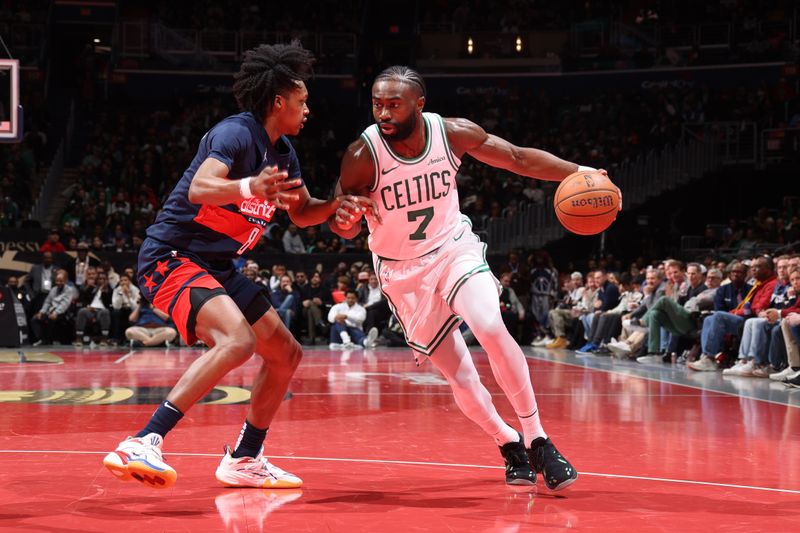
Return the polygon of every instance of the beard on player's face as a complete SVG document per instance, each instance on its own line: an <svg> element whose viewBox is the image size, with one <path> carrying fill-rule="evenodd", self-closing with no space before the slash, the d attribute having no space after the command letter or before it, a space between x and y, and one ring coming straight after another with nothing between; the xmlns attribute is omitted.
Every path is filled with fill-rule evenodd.
<svg viewBox="0 0 800 533"><path fill-rule="evenodd" d="M394 131L390 135L379 130L382 136L387 139L393 141L402 141L408 138L415 130L418 122L417 113L413 111L407 120L401 122L392 120L384 121L379 121L379 124L389 124L394 126Z"/></svg>

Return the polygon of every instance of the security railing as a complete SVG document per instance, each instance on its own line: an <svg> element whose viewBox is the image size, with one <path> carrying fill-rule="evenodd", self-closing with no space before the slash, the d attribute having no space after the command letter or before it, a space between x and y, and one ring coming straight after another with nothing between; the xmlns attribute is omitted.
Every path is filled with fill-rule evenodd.
<svg viewBox="0 0 800 533"><path fill-rule="evenodd" d="M625 209L635 208L650 198L701 177L708 171L718 166L721 162L720 155L714 143L692 138L686 138L677 144L644 154L629 162L624 163L613 175L614 181L623 192L623 202ZM487 239L493 251L506 253L513 248L538 248L565 235L566 231L557 220L553 206L553 196L551 193L541 205L530 205L521 209L512 219L490 219L487 225Z"/></svg>
<svg viewBox="0 0 800 533"><path fill-rule="evenodd" d="M726 164L745 164L756 163L758 159L758 136L756 123L752 122L721 121L698 124L684 124L683 129L683 135L695 138L702 141L713 143L717 150L722 162Z"/></svg>
<svg viewBox="0 0 800 533"><path fill-rule="evenodd" d="M50 204L56 192L57 186L63 173L66 154L69 150L73 134L75 118L75 104L73 100L70 107L70 111L64 135L57 149L49 168L45 179L31 210L30 219L43 222L47 216Z"/></svg>

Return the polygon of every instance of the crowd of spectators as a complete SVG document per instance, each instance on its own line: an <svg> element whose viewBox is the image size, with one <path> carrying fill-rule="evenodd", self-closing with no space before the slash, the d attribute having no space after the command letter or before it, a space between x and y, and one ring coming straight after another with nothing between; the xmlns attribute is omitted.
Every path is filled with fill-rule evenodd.
<svg viewBox="0 0 800 533"><path fill-rule="evenodd" d="M468 117L491 132L521 145L541 147L569 160L609 170L611 176L622 163L680 138L683 124L719 120L753 120L764 126L776 127L800 121L798 98L789 85L748 91L743 88L712 93L704 85L683 84L662 86L633 92L613 91L576 96L556 95L515 85L501 91L462 91L456 99L444 94L431 94L431 109L443 115ZM91 131L77 174L79 179L62 193L69 199L59 224L63 243L85 241L95 250L136 250L163 202L193 157L197 142L211 125L236 111L230 96L210 95L184 99L160 110L120 109L101 111L90 124ZM510 219L527 204L545 204L556 184L531 180L481 164L467 157L457 177L462 212L469 216L476 231L484 230L491 219ZM341 156L348 142L358 134L359 110L330 104L311 94L312 117L302 135L295 140L305 182L313 196L328 197L337 176ZM255 250L275 250L293 253L329 252L338 253L367 251L364 235L346 242L329 233L325 225L298 230L290 225L285 213L279 211L274 224L266 230Z"/></svg>
<svg viewBox="0 0 800 533"><path fill-rule="evenodd" d="M611 356L644 364L682 364L697 372L722 370L724 376L767 377L800 386L800 301L800 254L741 256L733 259L683 263L674 259L650 261L642 258L624 267L613 255L590 261L580 270L558 272L547 252L538 249L524 258L516 251L492 270L500 282L499 304L505 325L517 342L545 349L571 349L581 356ZM77 347L96 345L167 346L178 341L176 329L167 316L152 307L139 295L132 266L117 274L109 262L99 263L90 257L84 244L68 265L55 265L52 252L42 252L42 260L26 276L9 278L6 282L26 309L33 344L71 343ZM339 262L331 271L288 269L278 262L264 269L252 260L241 260L237 266L244 275L264 288L282 321L303 345L323 344L335 349L356 349L404 345L402 331L379 287L377 276L367 262ZM461 324L466 340L475 343L467 324Z"/></svg>
<svg viewBox="0 0 800 533"><path fill-rule="evenodd" d="M697 372L721 370L724 376L772 378L800 388L800 255L796 254L745 256L726 262L687 263L672 259L647 264L635 263L626 271L590 267L585 274L579 271L560 277L551 266L537 280L535 259L530 257L526 268L520 268L518 254L511 254L507 264L501 267L501 306L507 327L519 342L527 342L523 332L533 331L532 346L548 349L572 349L580 356L613 356L646 364L680 363ZM543 315L541 307L542 288L549 288ZM530 310L529 328L521 327L526 309Z"/></svg>

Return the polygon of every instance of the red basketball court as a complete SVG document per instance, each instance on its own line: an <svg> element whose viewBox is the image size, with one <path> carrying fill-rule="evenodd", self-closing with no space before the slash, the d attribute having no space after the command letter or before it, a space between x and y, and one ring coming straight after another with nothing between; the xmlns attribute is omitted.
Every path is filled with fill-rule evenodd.
<svg viewBox="0 0 800 533"><path fill-rule="evenodd" d="M800 420L797 397L760 380L723 381L720 375L689 375L683 368L651 367L596 358L578 359L568 352L529 351L529 363L546 430L582 475L576 484L559 494L548 491L540 479L535 489L505 486L501 458L492 441L459 413L446 384L429 363L417 369L408 350L340 351L309 349L267 439L267 452L275 463L305 479L303 489L276 491L219 487L213 475L225 443L234 443L246 410L250 380L257 364L254 360L227 377L201 404L193 408L165 442L165 456L180 476L172 489L159 491L113 478L102 466L102 458L122 438L140 428L188 364L202 352L197 350L75 351L57 347L44 351L0 351L0 399L3 403L0 448L0 529L23 531L468 531L514 532L573 528L590 531L788 531L800 528ZM513 412L492 378L484 352L473 354L503 417L514 422Z"/></svg>

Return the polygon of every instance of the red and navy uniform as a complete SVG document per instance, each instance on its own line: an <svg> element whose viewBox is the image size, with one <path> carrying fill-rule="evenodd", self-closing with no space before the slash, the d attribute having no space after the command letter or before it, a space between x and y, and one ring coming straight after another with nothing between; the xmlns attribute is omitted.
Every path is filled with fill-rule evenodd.
<svg viewBox="0 0 800 533"><path fill-rule="evenodd" d="M280 137L276 144L272 145L263 127L251 113L242 113L226 118L213 127L201 140L195 157L171 193L153 225L147 229L147 237L141 247L138 260L138 281L143 295L156 307L170 314L184 339L191 345L195 342L193 319L198 309L192 309L189 288L224 289L243 312L263 288L233 269L232 259L255 246L275 213L276 207L268 201L254 198L222 206L196 204L189 201L188 190L197 170L208 157L219 160L229 168L228 178L235 180L258 175L266 166L275 166L288 172L288 179L300 178L299 161L292 145L286 137Z"/></svg>

